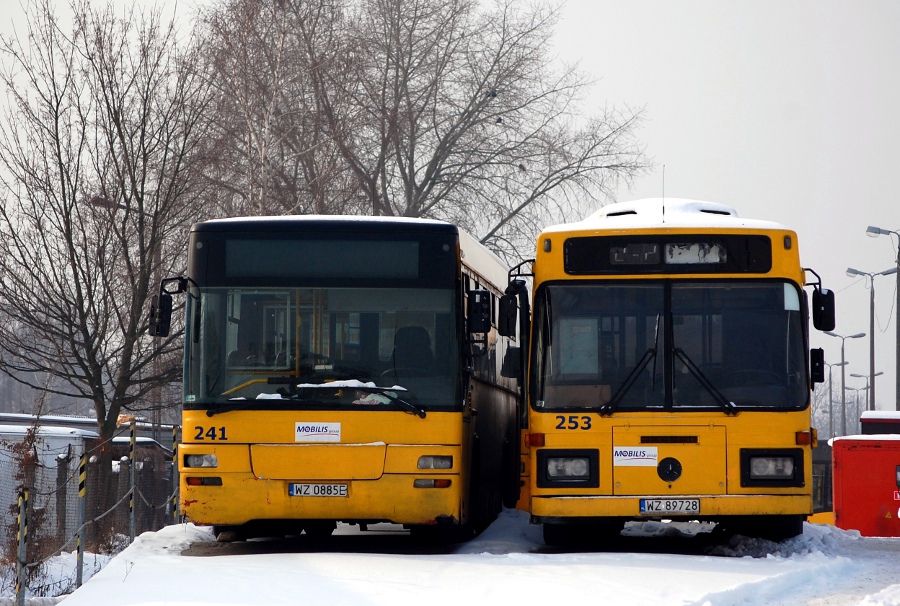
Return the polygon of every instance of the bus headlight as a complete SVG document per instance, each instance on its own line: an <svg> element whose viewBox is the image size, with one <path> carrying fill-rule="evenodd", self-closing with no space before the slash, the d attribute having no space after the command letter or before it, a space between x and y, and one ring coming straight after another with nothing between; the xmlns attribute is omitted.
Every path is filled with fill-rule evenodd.
<svg viewBox="0 0 900 606"><path fill-rule="evenodd" d="M418 458L417 469L452 469L453 465L453 456L422 456Z"/></svg>
<svg viewBox="0 0 900 606"><path fill-rule="evenodd" d="M794 449L741 449L740 453L741 469L741 487L800 487L805 486L804 469L804 453L802 448Z"/></svg>
<svg viewBox="0 0 900 606"><path fill-rule="evenodd" d="M794 462L793 457L765 457L759 456L750 458L750 475L751 479L787 479L793 477L794 469Z"/></svg>
<svg viewBox="0 0 900 606"><path fill-rule="evenodd" d="M590 474L590 463L588 457L552 457L547 459L547 473L548 477L554 480L587 478Z"/></svg>
<svg viewBox="0 0 900 606"><path fill-rule="evenodd" d="M536 450L537 468L537 487L542 488L599 488L599 451L592 449L545 449Z"/></svg>
<svg viewBox="0 0 900 606"><path fill-rule="evenodd" d="M187 454L184 458L184 464L185 468L216 468L218 465L217 456L213 454Z"/></svg>

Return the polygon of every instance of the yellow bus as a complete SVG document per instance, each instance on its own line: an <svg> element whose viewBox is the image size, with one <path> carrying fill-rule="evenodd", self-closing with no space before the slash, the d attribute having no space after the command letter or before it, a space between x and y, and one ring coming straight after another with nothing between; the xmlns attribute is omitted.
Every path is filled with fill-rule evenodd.
<svg viewBox="0 0 900 606"><path fill-rule="evenodd" d="M179 447L180 505L186 519L212 527L220 541L264 535L331 535L338 521L366 527L381 522L399 523L428 536L461 539L486 526L506 503L516 501L519 388L515 379L502 376L500 364L515 337L497 335L497 304L509 272L499 258L451 224L430 220L310 216L221 219L194 224L190 232L187 276L165 279L151 308L151 335L169 333L173 293L186 292L182 443Z"/></svg>
<svg viewBox="0 0 900 606"><path fill-rule="evenodd" d="M531 513L532 522L542 524L545 543L558 544L585 537L602 538L618 534L627 520L667 519L716 521L722 529L779 540L801 533L803 520L812 512L812 448L817 439L810 412L810 384L823 380L823 351L808 349L806 270L801 267L796 233L778 224L739 218L733 209L719 204L669 199L612 204L581 222L547 228L539 236L533 267L533 299L526 413L522 433L522 496L519 507ZM813 292L813 314L817 329L833 330L834 297L818 281ZM502 333L516 327L509 295L501 304Z"/></svg>

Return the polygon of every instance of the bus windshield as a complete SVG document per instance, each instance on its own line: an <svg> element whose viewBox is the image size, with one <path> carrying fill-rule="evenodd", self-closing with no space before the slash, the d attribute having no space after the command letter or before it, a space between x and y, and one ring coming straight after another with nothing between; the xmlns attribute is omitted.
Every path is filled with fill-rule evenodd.
<svg viewBox="0 0 900 606"><path fill-rule="evenodd" d="M206 287L192 290L186 315L185 408L203 409L243 400L253 400L244 408L342 408L383 407L397 409L397 402L420 409L447 409L458 403L459 354L457 350L454 293L452 289L380 288L262 288Z"/></svg>
<svg viewBox="0 0 900 606"><path fill-rule="evenodd" d="M748 409L800 409L808 405L808 386L800 289L787 281L685 281L649 280L638 283L590 282L544 285L535 298L535 328L532 375L535 408L557 409L595 407L603 413L637 410L724 408L726 412Z"/></svg>

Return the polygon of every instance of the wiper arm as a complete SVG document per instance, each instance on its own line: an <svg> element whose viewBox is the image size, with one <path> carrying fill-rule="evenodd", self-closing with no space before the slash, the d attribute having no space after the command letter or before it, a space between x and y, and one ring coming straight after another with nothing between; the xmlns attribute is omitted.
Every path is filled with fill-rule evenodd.
<svg viewBox="0 0 900 606"><path fill-rule="evenodd" d="M727 415L735 415L739 412L736 405L728 400L712 383L703 373L699 367L695 364L683 350L678 347L673 350L676 357L688 368L691 373L713 397L717 404L722 407Z"/></svg>
<svg viewBox="0 0 900 606"><path fill-rule="evenodd" d="M644 354L639 362L631 371L622 385L605 405L601 406L599 412L600 416L610 416L619 405L626 394L630 389L651 360L655 360L657 353L657 348L649 348Z"/></svg>
<svg viewBox="0 0 900 606"><path fill-rule="evenodd" d="M226 404L217 405L207 410L206 414L208 417L232 411L252 408L257 405L262 400L289 400L296 401L296 398L285 398L283 394L278 394L279 397L274 397L250 399L237 398L231 400ZM297 379L294 377L276 376L278 377L256 378L239 385L223 393L222 395L229 395L254 384L264 383L271 385L289 385L294 383Z"/></svg>
<svg viewBox="0 0 900 606"><path fill-rule="evenodd" d="M401 390L406 391L405 389L377 387L353 387L356 389L373 393L377 393L384 396L393 402L397 402L404 411L424 419L427 416L425 410L420 408L409 402L398 397L392 393Z"/></svg>
<svg viewBox="0 0 900 606"><path fill-rule="evenodd" d="M215 415L237 410L252 408L256 400L249 400L243 399L238 401L230 402L226 404L217 405L206 410L206 414L209 418Z"/></svg>
<svg viewBox="0 0 900 606"><path fill-rule="evenodd" d="M305 384L297 385L297 389L352 389L372 393L376 393L384 396L389 400L398 404L404 411L424 419L427 413L424 410L409 402L396 396L393 392L402 391L408 391L404 388L399 386L389 387L380 387L370 383L362 383L361 381L351 380L349 381L336 381L328 383L318 384Z"/></svg>

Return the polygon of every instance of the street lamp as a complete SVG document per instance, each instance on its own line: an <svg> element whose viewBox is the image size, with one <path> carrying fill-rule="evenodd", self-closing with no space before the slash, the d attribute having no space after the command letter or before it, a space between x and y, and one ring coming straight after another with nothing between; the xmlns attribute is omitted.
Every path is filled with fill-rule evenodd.
<svg viewBox="0 0 900 606"><path fill-rule="evenodd" d="M856 424L858 424L858 420L860 415L859 410L859 391L863 390L868 388L866 387L857 388L848 386L844 388L847 392L851 390L856 392L854 400L855 401L856 421L854 432L857 433L859 430Z"/></svg>
<svg viewBox="0 0 900 606"><path fill-rule="evenodd" d="M874 317L875 313L875 298L874 277L880 275L887 275L897 273L897 268L893 268L877 273L864 272L853 268L848 268L846 272L849 277L860 276L867 277L870 285L870 355L869 391L867 395L868 399L867 410L875 410L875 387L874 383L875 351L874 343L875 339Z"/></svg>
<svg viewBox="0 0 900 606"><path fill-rule="evenodd" d="M845 340L848 338L860 338L865 336L865 333L859 333L847 336L842 336L830 331L826 331L825 334L831 336L836 337L841 339L841 380L842 388L841 392L842 398L841 408L842 418L842 431L841 435L846 435L846 400L845 393L846 389L845 382L845 368L846 364L845 355Z"/></svg>
<svg viewBox="0 0 900 606"><path fill-rule="evenodd" d="M829 364L830 363L825 363L829 368L829 437L835 437L834 429L833 408L833 376L832 371L834 366L838 366L842 367L848 364L845 360L841 362Z"/></svg>
<svg viewBox="0 0 900 606"><path fill-rule="evenodd" d="M869 226L866 231L869 236L874 237L881 235L896 235L898 239L896 266L897 272L896 309L900 310L900 231L892 230L888 230L873 226ZM900 320L895 318L896 335L895 348L895 363L896 367L895 382L895 409L900 412Z"/></svg>
<svg viewBox="0 0 900 606"><path fill-rule="evenodd" d="M859 374L855 373L851 373L850 377L861 378L866 379L866 385L863 389L870 390L874 390L874 384L868 375ZM879 376L884 373L880 371L871 376ZM874 405L870 408L867 405L867 410L875 410Z"/></svg>

